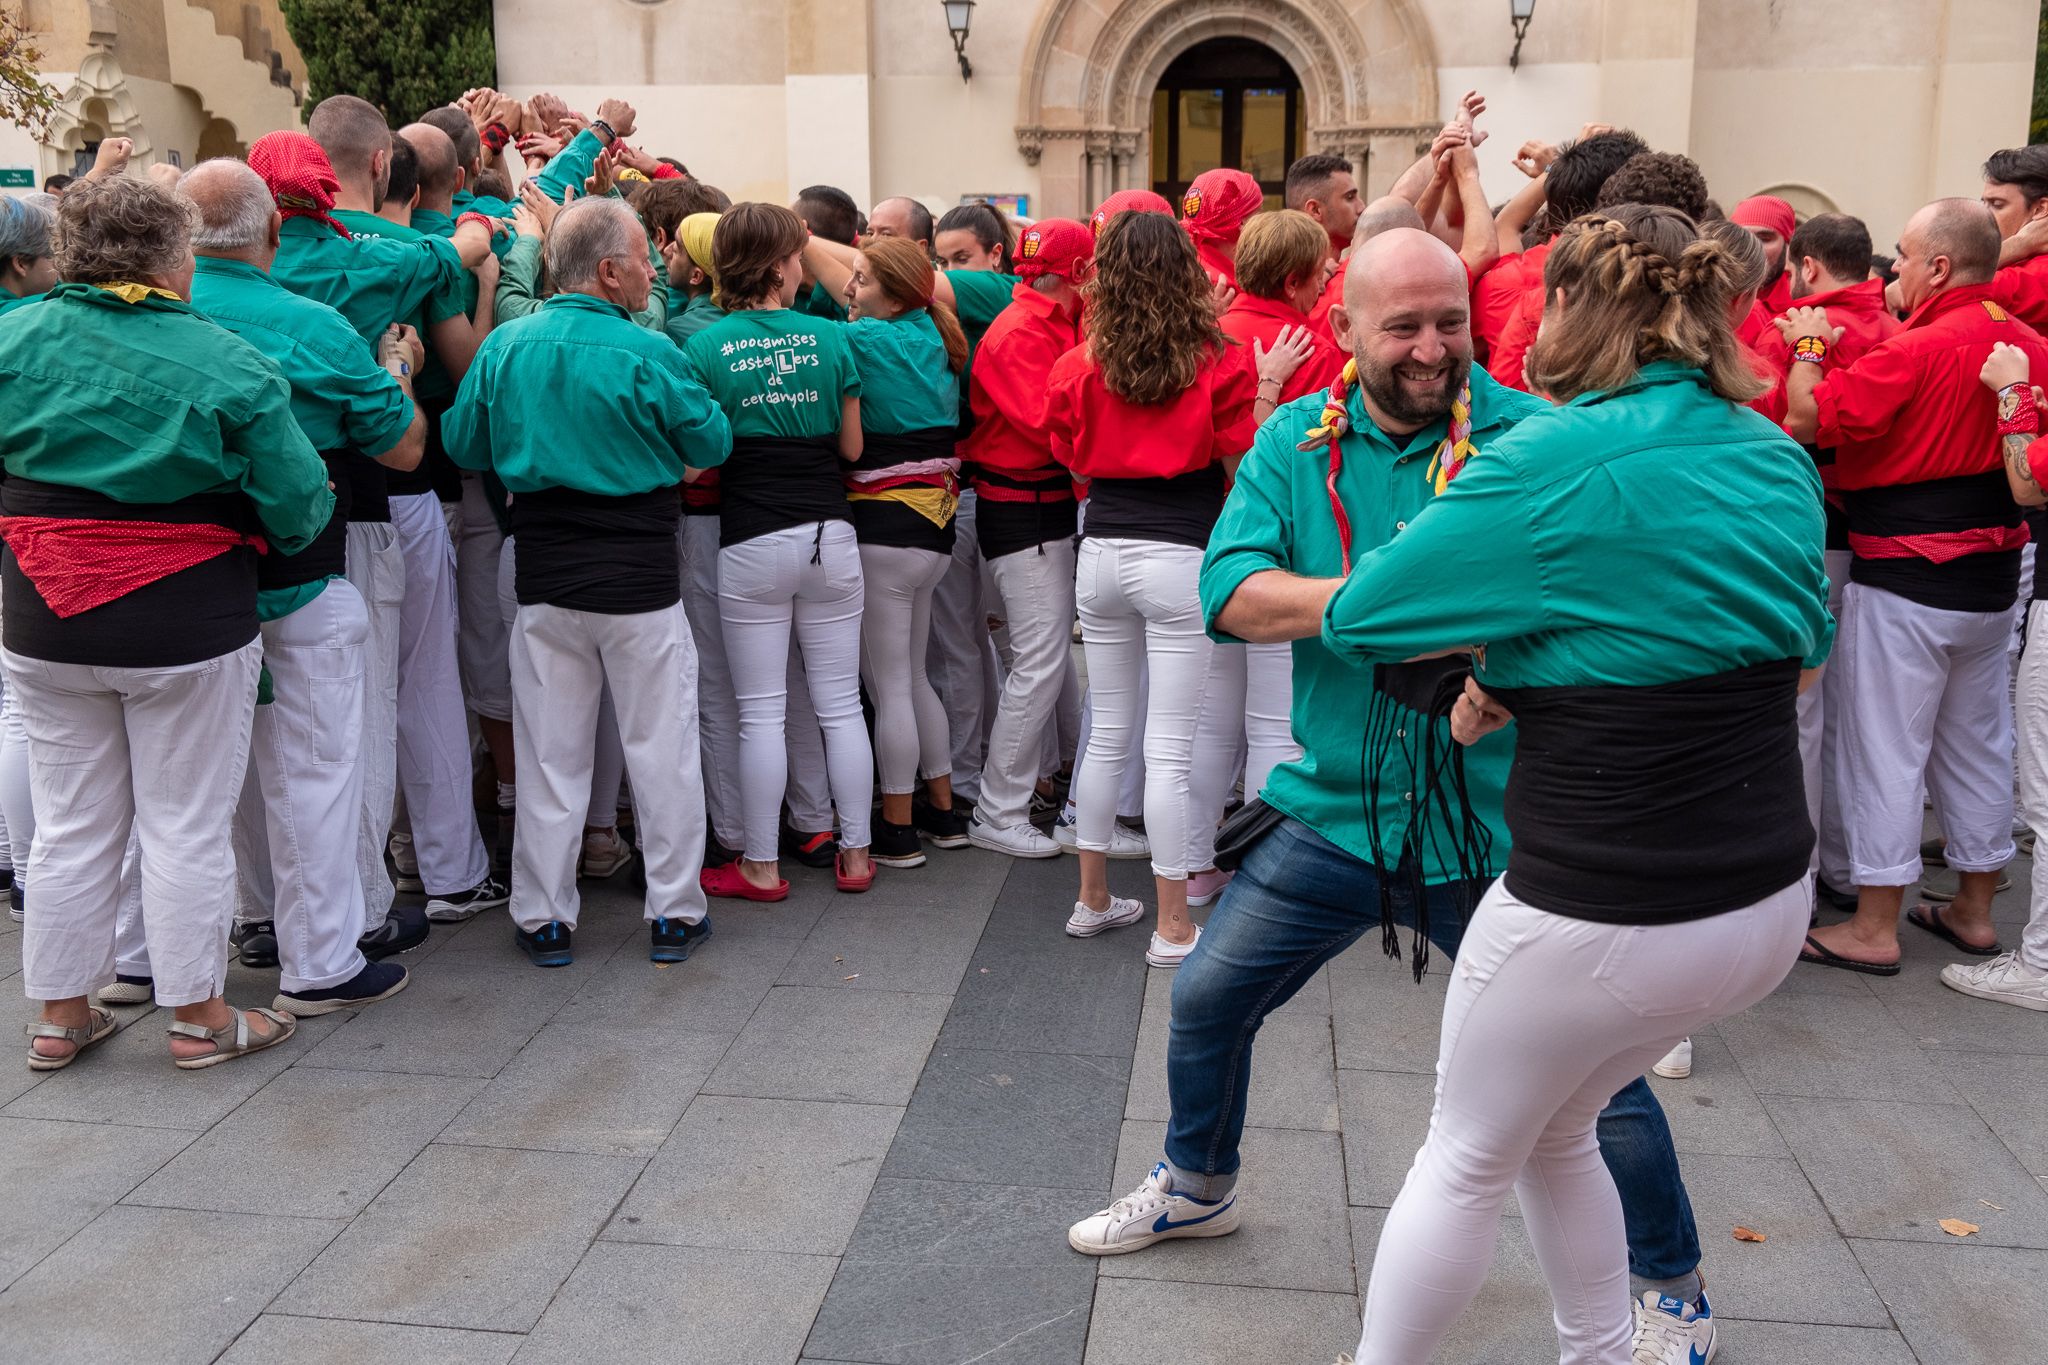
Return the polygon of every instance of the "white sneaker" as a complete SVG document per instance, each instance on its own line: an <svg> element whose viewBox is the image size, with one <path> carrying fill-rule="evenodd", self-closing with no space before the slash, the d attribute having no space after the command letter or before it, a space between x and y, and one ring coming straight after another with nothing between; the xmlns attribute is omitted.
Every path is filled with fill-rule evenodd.
<svg viewBox="0 0 2048 1365"><path fill-rule="evenodd" d="M1065 933L1078 938L1092 937L1106 930L1133 924L1142 918L1145 912L1143 904L1139 900L1111 895L1110 908L1099 912L1088 908L1083 902L1076 900L1073 912L1065 926Z"/></svg>
<svg viewBox="0 0 2048 1365"><path fill-rule="evenodd" d="M1961 993L1982 999L2010 1004L2037 1011L2048 1011L2048 973L2038 972L2020 962L2016 951L2008 951L1986 961L1952 964L1942 970L1940 977L1943 984Z"/></svg>
<svg viewBox="0 0 2048 1365"><path fill-rule="evenodd" d="M1634 1304L1634 1332L1631 1365L1706 1365L1714 1359L1718 1345L1710 1307L1703 1293L1696 1308L1677 1299L1647 1291Z"/></svg>
<svg viewBox="0 0 2048 1365"><path fill-rule="evenodd" d="M1149 858L1151 851L1147 835L1117 820L1113 826L1107 858L1116 859L1134 859ZM1070 853L1079 853L1077 822L1064 810L1053 827L1053 837L1061 848Z"/></svg>
<svg viewBox="0 0 2048 1365"><path fill-rule="evenodd" d="M1684 1079L1692 1075L1693 1047L1690 1037L1684 1039L1651 1068L1657 1076L1671 1079Z"/></svg>
<svg viewBox="0 0 2048 1365"><path fill-rule="evenodd" d="M1237 1230L1240 1221L1234 1193L1219 1201L1202 1201L1172 1192L1167 1167L1160 1162L1134 1192L1069 1228L1069 1246L1084 1254L1102 1256L1135 1252L1164 1239L1224 1236Z"/></svg>
<svg viewBox="0 0 2048 1365"><path fill-rule="evenodd" d="M1061 852L1059 844L1028 823L1023 822L1007 827L995 827L984 822L977 810L968 826L968 840L974 846L1020 858L1057 858Z"/></svg>
<svg viewBox="0 0 2048 1365"><path fill-rule="evenodd" d="M1166 940L1155 931L1152 935L1146 955L1146 961L1150 966L1162 968L1177 968L1194 949L1200 938L1200 927L1196 926L1194 936L1185 943L1177 944Z"/></svg>

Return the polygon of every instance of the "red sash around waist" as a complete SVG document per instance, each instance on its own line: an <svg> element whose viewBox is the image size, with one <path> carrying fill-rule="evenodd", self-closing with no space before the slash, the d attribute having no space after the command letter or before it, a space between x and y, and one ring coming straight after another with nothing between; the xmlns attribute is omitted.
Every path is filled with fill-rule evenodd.
<svg viewBox="0 0 2048 1365"><path fill-rule="evenodd" d="M56 616L68 619L245 545L267 554L265 539L213 524L11 516L0 518L0 538L13 552L19 565Z"/></svg>

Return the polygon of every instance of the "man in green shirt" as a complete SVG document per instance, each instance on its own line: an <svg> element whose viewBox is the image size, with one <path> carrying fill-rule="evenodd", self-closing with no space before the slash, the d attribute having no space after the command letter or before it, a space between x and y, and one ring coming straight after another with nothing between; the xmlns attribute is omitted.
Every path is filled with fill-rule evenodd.
<svg viewBox="0 0 2048 1365"><path fill-rule="evenodd" d="M705 805L696 720L697 659L681 598L677 538L682 484L725 461L732 442L729 425L670 340L630 321L654 285L644 229L628 205L595 198L564 209L548 240L547 268L560 289L538 312L493 331L462 387L444 428L448 453L463 468L493 471L512 495L517 612L510 641L517 762L525 790L517 808L511 910L518 944L538 967L567 965L580 906L576 886L601 693L609 682L636 787L653 962L680 962L711 932L700 877L705 840Z"/></svg>
<svg viewBox="0 0 2048 1365"><path fill-rule="evenodd" d="M0 315L39 299L58 279L52 251L50 217L42 208L13 198L0 197Z"/></svg>
<svg viewBox="0 0 2048 1365"><path fill-rule="evenodd" d="M1367 717L1381 705L1380 675L1340 658L1323 643L1323 604L1357 558L1394 540L1429 502L1446 454L1456 458L1464 434L1483 461L1488 444L1546 404L1500 385L1471 363L1468 280L1452 250L1420 230L1399 229L1371 239L1355 253L1343 305L1331 311L1338 344L1355 358L1334 458L1323 435L1301 450L1310 430L1325 431L1324 396L1308 396L1278 409L1245 457L1202 566L1201 597L1212 634L1223 641L1294 642L1293 726L1305 756L1275 769L1260 797L1281 818L1244 849L1241 866L1176 979L1167 1067L1172 1108L1164 1158L1136 1193L1072 1227L1069 1243L1090 1255L1138 1250L1168 1237L1220 1235L1238 1226L1235 1196L1252 1041L1262 1020L1389 913L1454 956L1471 906L1506 861L1508 836L1501 809L1514 740L1506 730L1464 750L1467 804L1492 837L1482 867L1459 866L1441 811L1423 810L1432 775L1423 769L1422 726L1449 727L1408 709L1392 709L1387 744L1369 744ZM1698 1241L1665 1120L1644 1080L1622 1091L1601 1121L1603 1143L1627 1212L1632 1270L1647 1283L1697 1296ZM1469 434L1453 431L1454 406L1469 410Z"/></svg>
<svg viewBox="0 0 2048 1365"><path fill-rule="evenodd" d="M407 973L395 963L367 962L357 942L362 932L363 896L356 860L357 830L362 818L361 727L369 617L359 594L344 577L344 523L338 516L307 551L295 556L265 556L258 566L258 610L273 701L258 708L252 736L251 771L236 818L236 852L245 912L268 933L274 921L282 974L276 1008L301 1016L351 1008L387 998L405 987ZM351 450L400 470L417 464L424 446L424 422L411 397L408 368L419 352L415 336L393 330L375 358L365 355L358 336L338 311L285 290L268 273L282 223L264 181L239 160L219 159L199 164L181 180L178 193L196 209L194 307L265 354L290 384L293 415L309 443L335 464Z"/></svg>

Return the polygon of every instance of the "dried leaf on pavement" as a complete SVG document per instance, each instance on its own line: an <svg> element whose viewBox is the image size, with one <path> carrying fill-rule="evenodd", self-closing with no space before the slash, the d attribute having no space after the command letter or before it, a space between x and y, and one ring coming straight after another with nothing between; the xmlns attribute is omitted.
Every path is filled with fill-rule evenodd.
<svg viewBox="0 0 2048 1365"><path fill-rule="evenodd" d="M1733 1229L1733 1238L1739 1241L1757 1243L1762 1243L1766 1241L1766 1235L1762 1233L1746 1227L1738 1226Z"/></svg>
<svg viewBox="0 0 2048 1365"><path fill-rule="evenodd" d="M1939 1225L1943 1231L1954 1237L1963 1238L1980 1232L1979 1226L1959 1219L1946 1218L1939 1220Z"/></svg>

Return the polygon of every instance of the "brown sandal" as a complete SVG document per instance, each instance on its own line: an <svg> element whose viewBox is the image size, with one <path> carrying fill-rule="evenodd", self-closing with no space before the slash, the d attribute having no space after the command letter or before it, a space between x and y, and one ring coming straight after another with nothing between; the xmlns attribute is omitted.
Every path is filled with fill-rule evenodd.
<svg viewBox="0 0 2048 1365"><path fill-rule="evenodd" d="M69 1027L42 1021L24 1025L24 1033L31 1041L28 1058L29 1069L36 1071L55 1071L68 1066L89 1048L103 1041L117 1031L117 1021L111 1012L98 1006L90 1006L87 1026ZM50 1038L73 1043L73 1051L60 1057L47 1056L35 1051L32 1041L38 1038Z"/></svg>
<svg viewBox="0 0 2048 1365"><path fill-rule="evenodd" d="M201 1069L238 1057L266 1049L288 1039L295 1032L296 1022L293 1016L267 1008L257 1007L245 1010L235 1007L233 1023L216 1028L183 1021L173 1022L166 1031L172 1036L211 1042L215 1048L213 1052L192 1057L173 1058L179 1069ZM253 1034L248 1025L248 1014L255 1014L271 1022L273 1028L265 1034Z"/></svg>

